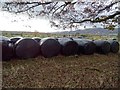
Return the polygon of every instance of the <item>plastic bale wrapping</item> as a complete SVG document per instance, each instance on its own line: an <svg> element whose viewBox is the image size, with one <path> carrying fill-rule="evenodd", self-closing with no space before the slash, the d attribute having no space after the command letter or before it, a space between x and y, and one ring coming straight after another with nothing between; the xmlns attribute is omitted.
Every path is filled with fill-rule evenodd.
<svg viewBox="0 0 120 90"><path fill-rule="evenodd" d="M108 41L110 44L110 51L113 53L118 53L119 51L119 45L118 41L114 40L108 40Z"/></svg>
<svg viewBox="0 0 120 90"><path fill-rule="evenodd" d="M108 54L110 51L110 43L108 41L100 40L95 40L94 42L96 45L96 52L99 53L104 54Z"/></svg>
<svg viewBox="0 0 120 90"><path fill-rule="evenodd" d="M2 61L2 42L0 40L0 61Z"/></svg>
<svg viewBox="0 0 120 90"><path fill-rule="evenodd" d="M22 59L33 58L37 57L40 53L40 45L33 39L27 38L22 39L18 40L15 44L15 48L16 54L17 57Z"/></svg>
<svg viewBox="0 0 120 90"><path fill-rule="evenodd" d="M58 56L56 55L60 54L61 46L59 42L54 38L48 37L50 38L45 38L41 39L40 45L41 47L41 53L44 57L49 58L54 56Z"/></svg>
<svg viewBox="0 0 120 90"><path fill-rule="evenodd" d="M77 43L70 38L58 38L58 40L62 47L61 50L61 54L65 56L68 56L77 54L79 48Z"/></svg>
<svg viewBox="0 0 120 90"><path fill-rule="evenodd" d="M10 41L10 39L9 38L4 36L0 36L0 41Z"/></svg>
<svg viewBox="0 0 120 90"><path fill-rule="evenodd" d="M74 41L78 43L79 47L78 54L83 53L81 54L89 55L94 54L96 47L96 46L93 41L85 39L73 38Z"/></svg>
<svg viewBox="0 0 120 90"><path fill-rule="evenodd" d="M36 37L31 38L33 39L37 42L40 43L41 39L42 38Z"/></svg>
<svg viewBox="0 0 120 90"><path fill-rule="evenodd" d="M14 48L13 46L14 50L14 56L16 59L15 47L15 43L19 40L24 38L22 37L11 37L10 39L11 43L13 43Z"/></svg>
<svg viewBox="0 0 120 90"><path fill-rule="evenodd" d="M14 54L13 45L10 41L9 38L5 37L0 37L0 48L2 52L2 54L0 54L0 59L2 59L2 61L8 61L13 58Z"/></svg>
<svg viewBox="0 0 120 90"><path fill-rule="evenodd" d="M14 44L19 40L24 38L22 37L13 37L9 39L11 40L10 41Z"/></svg>

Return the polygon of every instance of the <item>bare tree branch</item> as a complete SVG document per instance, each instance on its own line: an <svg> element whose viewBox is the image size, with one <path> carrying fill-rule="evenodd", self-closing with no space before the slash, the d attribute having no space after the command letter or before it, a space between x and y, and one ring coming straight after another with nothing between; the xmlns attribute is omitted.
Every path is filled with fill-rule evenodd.
<svg viewBox="0 0 120 90"><path fill-rule="evenodd" d="M46 2L42 3L40 2L6 2L4 3L8 5L13 4L18 4L16 5L20 4L19 5L25 4L23 5L30 4L36 4L41 5L53 3L54 2Z"/></svg>
<svg viewBox="0 0 120 90"><path fill-rule="evenodd" d="M110 19L113 19L115 16L120 15L120 11L117 11L117 12L111 15L107 16L104 18L99 18L101 17L94 19L85 19L77 22L73 21L75 22L69 22L72 23L78 23L89 22L96 23L106 21Z"/></svg>
<svg viewBox="0 0 120 90"><path fill-rule="evenodd" d="M92 21L94 23L106 21L110 19L113 19L115 16L120 15L120 11L116 11L114 14L106 16L105 18L96 18L96 19Z"/></svg>
<svg viewBox="0 0 120 90"><path fill-rule="evenodd" d="M110 4L103 8L98 11L98 13L99 13L107 9L120 2L120 1L116 1L116 2Z"/></svg>
<svg viewBox="0 0 120 90"><path fill-rule="evenodd" d="M76 2L72 3L71 2L65 2L64 4L58 7L57 9L55 9L55 11L53 12L53 15L55 12L61 8L63 9L60 11L60 14L64 10L65 7L67 7L68 5L74 5ZM63 8L62 7L63 7Z"/></svg>
<svg viewBox="0 0 120 90"><path fill-rule="evenodd" d="M90 22L91 24L95 24L101 22L105 25L112 24L114 25L118 22L114 21L118 19L117 18L116 16L120 15L120 11L117 11L117 10L116 6L120 1L120 0L117 1L113 2L111 1L108 6L104 3L107 3L102 1L88 2L75 2L63 1L65 2L61 4L61 1L59 4L59 1L53 2L35 2L5 2L5 4L3 8L3 10L12 11L16 13L26 12L27 11L31 11L28 13L35 15L42 15L51 16L49 17L53 19L53 23L57 18L60 21L59 26L61 27L63 24L63 27L68 26L70 24L78 23L80 25L82 23L86 22ZM40 6L41 4L43 7L43 9L40 7L40 9L34 7ZM108 12L108 14L106 16L103 11ZM109 13L114 13L112 14L108 15L110 14ZM113 7L115 6L115 8ZM33 8L33 12L32 10ZM43 13L44 12L46 13Z"/></svg>
<svg viewBox="0 0 120 90"><path fill-rule="evenodd" d="M63 7L65 7L69 4L65 3L64 4L55 9L55 10L52 15L58 10Z"/></svg>
<svg viewBox="0 0 120 90"><path fill-rule="evenodd" d="M6 5L17 5L15 6L20 5L32 5L33 3L33 6L31 6L25 9L16 11L15 13L21 13L29 10L38 6L43 5L47 5L52 3L54 2L43 2L45 3L37 2L5 2Z"/></svg>
<svg viewBox="0 0 120 90"><path fill-rule="evenodd" d="M37 5L34 5L26 9L18 11L15 13L19 13L27 11L35 7L39 6L39 4L35 4Z"/></svg>
<svg viewBox="0 0 120 90"><path fill-rule="evenodd" d="M50 9L49 13L53 10L58 3L57 1L51 9Z"/></svg>

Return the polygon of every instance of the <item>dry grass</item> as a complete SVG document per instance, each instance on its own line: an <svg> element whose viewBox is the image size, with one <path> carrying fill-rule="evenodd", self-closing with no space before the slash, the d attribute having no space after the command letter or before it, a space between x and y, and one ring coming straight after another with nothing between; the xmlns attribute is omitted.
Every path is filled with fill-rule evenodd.
<svg viewBox="0 0 120 90"><path fill-rule="evenodd" d="M51 58L47 58L39 57L33 59L23 60L14 60L7 62L3 62L3 87L9 88L13 88L17 87L22 88L22 87L29 88L31 87L36 88L43 88L47 87L49 88L53 87L57 87L84 88L91 88L89 87L96 88L117 88L118 86L118 82L117 84L118 78L118 54L113 54L111 53L107 55L98 55L100 54L89 55L71 56L69 57L59 56Z"/></svg>

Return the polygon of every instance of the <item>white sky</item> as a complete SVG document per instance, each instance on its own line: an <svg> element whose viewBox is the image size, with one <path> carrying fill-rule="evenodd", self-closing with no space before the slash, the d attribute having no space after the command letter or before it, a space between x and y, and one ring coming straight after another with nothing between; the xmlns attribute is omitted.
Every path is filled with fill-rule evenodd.
<svg viewBox="0 0 120 90"><path fill-rule="evenodd" d="M52 32L56 30L53 30L50 26L50 24L48 20L37 18L32 18L28 19L30 18L26 15L21 15L23 14L19 15L15 15L15 14L4 11L0 11L0 21L1 19L0 24L0 31L30 31L35 32L33 31L46 32Z"/></svg>
<svg viewBox="0 0 120 90"><path fill-rule="evenodd" d="M22 0L22 1L76 1L76 0ZM10 1L11 2L11 1L19 1L19 0L0 0L2 2ZM20 0L21 1L21 0Z"/></svg>
<svg viewBox="0 0 120 90"><path fill-rule="evenodd" d="M35 18L28 18L30 17L24 14L19 14L17 15L13 13L10 13L6 11L0 11L0 21L1 19L0 24L0 31L24 31L28 32L26 31L32 32L36 31L41 32L54 32L58 31L59 32L64 30L56 30L53 28L51 28L49 21L50 20L45 19L37 18L39 17ZM79 29L83 29L84 28L83 26Z"/></svg>
<svg viewBox="0 0 120 90"><path fill-rule="evenodd" d="M28 31L32 32L36 31L41 32L55 32L64 31L62 30L55 30L55 29L50 27L50 25L49 21L44 19L38 18L30 18L26 15L21 14L15 15L17 14L10 13L6 11L0 11L0 21L1 19L0 26L0 31ZM11 1L9 0L0 0L1 2L4 1ZM84 26L81 26L80 29L84 29ZM70 30L65 30L68 31Z"/></svg>
<svg viewBox="0 0 120 90"><path fill-rule="evenodd" d="M49 21L44 19L38 18L30 18L26 15L21 14L15 15L17 14L10 13L6 11L1 11L0 9L0 31L28 31L35 32L33 31L44 32L50 32L63 31L61 30L55 30L55 29L50 27L50 25ZM92 25L87 25L86 24L87 28L91 28L93 27L89 27ZM84 27L82 26L78 29L84 29ZM95 24L100 27L100 23L99 24ZM2 1L6 1L4 0L0 0L0 2ZM105 12L104 13L105 15Z"/></svg>

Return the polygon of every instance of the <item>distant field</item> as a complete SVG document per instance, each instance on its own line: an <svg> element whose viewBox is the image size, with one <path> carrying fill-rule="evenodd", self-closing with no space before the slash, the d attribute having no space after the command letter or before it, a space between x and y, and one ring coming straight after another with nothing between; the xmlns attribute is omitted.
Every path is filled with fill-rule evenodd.
<svg viewBox="0 0 120 90"><path fill-rule="evenodd" d="M56 87L68 87L72 88L76 87L81 88L91 88L89 87L98 88L117 88L118 86L118 70L119 66L118 63L119 59L118 58L118 54L114 54L110 53L107 55L102 55L98 54L90 55L70 56L69 57L59 56L51 58L47 58L41 57L40 56L36 58L25 60L17 60L15 59L8 62L3 62L3 87L9 88L13 88L17 87L21 88L23 87L28 88L32 87L33 88L42 88L49 87L47 88Z"/></svg>
<svg viewBox="0 0 120 90"><path fill-rule="evenodd" d="M39 57L26 60L23 60L15 59L8 62L3 62L3 73L2 71L3 77L3 87L9 88L13 88L17 87L21 88L23 87L28 88L32 87L33 88L42 88L49 87L47 88L54 87L66 87L75 88L73 87L80 88L91 88L89 87L98 88L117 88L118 86L118 67L119 69L118 60L119 62L118 58L119 54L114 54L110 53L107 55L102 55L98 54L90 55L68 56L70 57L59 56L51 58L46 58L39 56ZM82 36L85 38L98 40L97 39L107 40L105 39L113 39L113 38L117 39L117 36L112 36L88 35L82 35L78 34L74 35L75 34L71 35L51 34L49 33L25 32L19 32L15 33L7 32L2 32L3 37L4 36L11 37L19 36L26 37L39 37L41 38L54 36L52 37L77 37Z"/></svg>
<svg viewBox="0 0 120 90"><path fill-rule="evenodd" d="M17 32L7 31L3 31L2 34L3 36L10 37L14 37L18 36L25 37L38 37L42 38L49 37L78 37L82 36L84 38L97 40L100 39L104 40L109 39L114 39L112 38L117 39L117 36L115 35L110 35L104 36L98 35L84 34L86 35L82 34L60 34L50 33L46 33L32 32Z"/></svg>

